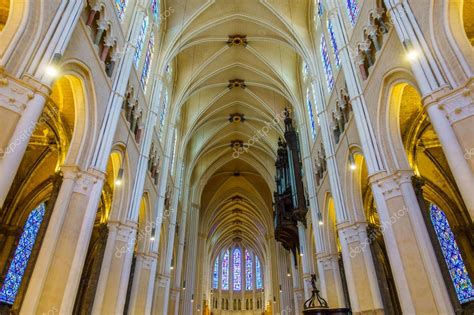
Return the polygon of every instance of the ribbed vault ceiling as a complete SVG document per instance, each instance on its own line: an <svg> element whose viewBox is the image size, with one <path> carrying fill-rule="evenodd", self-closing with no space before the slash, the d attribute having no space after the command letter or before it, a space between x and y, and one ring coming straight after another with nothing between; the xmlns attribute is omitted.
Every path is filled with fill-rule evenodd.
<svg viewBox="0 0 474 315"><path fill-rule="evenodd" d="M183 136L181 144L186 164L189 184L200 206L200 230L208 237L209 247L214 253L233 242L237 237L264 256L265 250L265 239L272 234L272 193L274 189L274 166L278 138L283 136L282 124L271 123L274 118L280 116L287 105L298 118L303 98L299 81L302 56L308 55L311 45L308 25L310 14L310 1L273 1L243 0L191 1L174 0L166 2L166 6L174 11L166 20L167 30L163 45L167 58L161 61L163 67L170 62L174 64L175 82L172 99L172 120L177 121ZM242 141L246 143L255 135L259 139L237 158L231 146L232 141ZM245 35L248 45L229 45L227 41L231 35ZM244 122L230 122L229 116L235 113L244 115ZM244 80L245 86L229 87L229 80Z"/></svg>

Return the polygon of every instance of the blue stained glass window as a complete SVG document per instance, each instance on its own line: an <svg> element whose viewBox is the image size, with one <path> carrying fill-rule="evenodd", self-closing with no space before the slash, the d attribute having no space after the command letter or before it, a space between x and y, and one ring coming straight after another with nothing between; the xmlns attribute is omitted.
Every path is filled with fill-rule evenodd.
<svg viewBox="0 0 474 315"><path fill-rule="evenodd" d="M136 50L134 56L134 62L135 68L138 68L139 63L142 51L149 22L149 19L146 15L141 26L139 34L137 41Z"/></svg>
<svg viewBox="0 0 474 315"><path fill-rule="evenodd" d="M146 90L146 88L148 81L152 61L154 52L154 34L152 33L149 40L144 63L143 67L140 81L143 89Z"/></svg>
<svg viewBox="0 0 474 315"><path fill-rule="evenodd" d="M312 103L311 103L309 91L308 90L307 97L307 106L308 114L311 126L311 131L312 139L314 140L316 136L316 129L314 117L312 107Z"/></svg>
<svg viewBox="0 0 474 315"><path fill-rule="evenodd" d="M159 1L157 0L151 0L150 8L153 14L155 19L157 19L159 14Z"/></svg>
<svg viewBox="0 0 474 315"><path fill-rule="evenodd" d="M217 289L218 287L218 283L219 265L219 257L217 257L214 264L213 277L213 289Z"/></svg>
<svg viewBox="0 0 474 315"><path fill-rule="evenodd" d="M122 21L125 14L125 10L127 6L127 0L115 0L115 5L120 22L121 21Z"/></svg>
<svg viewBox="0 0 474 315"><path fill-rule="evenodd" d="M346 0L346 7L348 16L352 26L354 26L356 23L359 10L358 0Z"/></svg>
<svg viewBox="0 0 474 315"><path fill-rule="evenodd" d="M321 56L324 68L328 90L331 91L334 85L334 81L333 74L329 57L327 50L326 42L325 39L324 34L322 34L321 39L320 48Z"/></svg>
<svg viewBox="0 0 474 315"><path fill-rule="evenodd" d="M229 250L226 250L223 256L222 263L222 289L225 290L229 290Z"/></svg>
<svg viewBox="0 0 474 315"><path fill-rule="evenodd" d="M340 59L339 55L338 48L334 31L331 19L328 19L327 23L329 35L333 50L334 58L337 67L341 66L340 65Z"/></svg>
<svg viewBox="0 0 474 315"><path fill-rule="evenodd" d="M261 267L259 258L256 256L255 255L256 273L256 289L262 289L263 285L262 280Z"/></svg>
<svg viewBox="0 0 474 315"><path fill-rule="evenodd" d="M239 248L235 248L233 252L233 290L236 291L240 291L241 289L241 252Z"/></svg>
<svg viewBox="0 0 474 315"><path fill-rule="evenodd" d="M0 302L12 305L14 302L21 284L22 279L25 271L42 222L44 217L45 209L45 205L41 204L30 213L25 224L12 260L7 273L3 284L0 290Z"/></svg>
<svg viewBox="0 0 474 315"><path fill-rule="evenodd" d="M159 135L161 141L162 139L162 137L165 120L167 114L168 100L168 94L166 90L165 89L165 94L163 98L163 103L162 110L160 115L159 130Z"/></svg>
<svg viewBox="0 0 474 315"><path fill-rule="evenodd" d="M171 173L173 170L176 157L177 141L177 134L176 129L175 129L173 137L173 150L171 164Z"/></svg>
<svg viewBox="0 0 474 315"><path fill-rule="evenodd" d="M247 250L245 250L246 271L246 290L252 290L253 288L253 273L252 269L253 265L253 261L251 253Z"/></svg>
<svg viewBox="0 0 474 315"><path fill-rule="evenodd" d="M318 16L320 16L321 17L323 13L323 6L321 0L317 0L317 12Z"/></svg>
<svg viewBox="0 0 474 315"><path fill-rule="evenodd" d="M467 271L453 233L451 229L445 213L440 208L433 204L430 204L430 216L446 263L458 298L461 303L466 303L474 300L474 289L471 280Z"/></svg>

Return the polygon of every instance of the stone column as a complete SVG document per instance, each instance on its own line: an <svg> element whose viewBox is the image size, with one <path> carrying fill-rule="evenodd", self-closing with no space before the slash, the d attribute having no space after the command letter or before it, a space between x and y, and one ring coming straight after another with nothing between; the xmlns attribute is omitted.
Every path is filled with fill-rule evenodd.
<svg viewBox="0 0 474 315"><path fill-rule="evenodd" d="M383 314L383 305L376 276L372 255L370 249L370 241L367 235L367 223L356 223L354 224L344 224L338 227L338 232L343 256L345 274L349 293L351 309L356 313L363 313L367 312Z"/></svg>
<svg viewBox="0 0 474 315"><path fill-rule="evenodd" d="M168 234L168 243L166 247L166 256L163 273L164 277L168 279L163 293L164 297L164 302L160 311L164 314L168 314L168 307L171 284L170 280L172 277L171 273L174 268L172 265L173 256L174 254L176 229L177 211L179 195L179 188L174 187L173 192L172 203L170 213L170 218Z"/></svg>
<svg viewBox="0 0 474 315"><path fill-rule="evenodd" d="M284 310L294 310L294 307L292 301L294 297L293 292L293 286L290 280L291 280L287 275L287 271L291 269L289 256L294 254L283 248L283 246L279 243L277 243L277 247L276 256L278 261L277 265L278 271L278 288L276 293L279 297L280 301L280 307L273 310L281 312Z"/></svg>
<svg viewBox="0 0 474 315"><path fill-rule="evenodd" d="M386 229L384 235L390 263L392 267L403 312L409 314L418 312L431 314L440 313L452 313L452 307L425 227L418 206L410 180L410 175L395 174L390 176L384 175L385 167L381 152L381 146L375 136L368 112L359 77L351 60L347 42L348 35L343 26L341 12L334 10L331 14L333 15L336 37L340 51L343 70L352 104L354 117L372 185L372 189L379 214L383 220L388 222L400 209L408 209L409 216L403 216L399 224L391 225ZM435 81L441 82L437 73L432 73L425 81L419 83L423 90L428 86L436 86Z"/></svg>
<svg viewBox="0 0 474 315"><path fill-rule="evenodd" d="M170 280L169 275L166 275L160 272L156 277L156 278L153 307L152 313L155 314L167 314L162 312L165 304L167 304L168 300L168 294L165 294L168 289L170 284Z"/></svg>
<svg viewBox="0 0 474 315"><path fill-rule="evenodd" d="M49 96L53 78L45 74L45 69L52 59L55 53L63 54L77 24L84 1L61 2L57 9L48 30L45 34L39 47L31 57L31 61L22 80L2 73L0 81L0 95L10 102L3 102L0 106L0 123L3 129L0 139L0 183L0 207L2 206L10 188L37 122L43 110L46 100ZM61 29L61 32L55 32L54 29Z"/></svg>
<svg viewBox="0 0 474 315"><path fill-rule="evenodd" d="M434 93L424 98L423 103L442 146L444 154L448 162L449 167L455 179L458 188L472 220L474 220L474 195L471 188L474 187L474 138L471 136L474 129L474 109L473 86L471 84L451 94L449 92L439 97Z"/></svg>
<svg viewBox="0 0 474 315"><path fill-rule="evenodd" d="M401 306L403 312L409 314L419 313L424 314L452 314L453 310L444 281L421 213L411 181L412 171L400 171L392 175L384 176L376 176L371 178L371 185L381 222L381 230L383 231L387 252L394 277ZM366 251L371 250L367 247Z"/></svg>
<svg viewBox="0 0 474 315"><path fill-rule="evenodd" d="M417 57L409 61L423 96L423 103L442 146L445 155L460 192L472 218L474 218L474 194L471 193L474 186L474 141L472 137L472 127L474 123L474 99L472 92L472 80L467 82L465 86L458 87L454 90L449 88L445 78L428 45L412 11L407 1L384 0L394 22L394 26L399 38L407 49L416 49Z"/></svg>
<svg viewBox="0 0 474 315"><path fill-rule="evenodd" d="M154 253L151 254L139 253L136 256L136 260L134 276L130 298L130 302L128 310L128 314L150 314L153 296L153 292L155 277L157 266L157 255Z"/></svg>
<svg viewBox="0 0 474 315"><path fill-rule="evenodd" d="M178 288L172 288L171 287L169 297L170 295L169 302L168 314L176 314L178 310L177 308L178 306L179 297L179 293L180 289Z"/></svg>
<svg viewBox="0 0 474 315"><path fill-rule="evenodd" d="M298 222L298 229L300 245L300 251L303 255L301 260L302 282L303 280L302 286L304 291L303 302L307 299L311 297L312 293L312 288L310 287L311 273L310 263L309 261L311 258L309 254L310 252L308 248L308 243L306 237L306 228L302 222Z"/></svg>
<svg viewBox="0 0 474 315"><path fill-rule="evenodd" d="M288 279L287 281L289 285L286 288L293 292L293 300L294 302L292 308L287 308L282 310L282 314L290 314L294 312L296 314L301 314L302 312L304 301L304 283L300 282L302 278L300 273L301 271L301 264L297 267L293 254L292 256L290 252L290 264L289 268L291 268L291 274L289 269L286 275L282 275L282 277ZM300 261L303 262L304 257L303 255Z"/></svg>
<svg viewBox="0 0 474 315"><path fill-rule="evenodd" d="M72 314L77 290L80 281L82 269L86 256L104 180L103 174L93 171L86 172L72 166L63 166L62 170L64 177L51 217L25 296L25 302L19 311L23 314L29 314L46 313L54 307L62 314Z"/></svg>
<svg viewBox="0 0 474 315"><path fill-rule="evenodd" d="M339 267L339 254L317 254L318 269L319 273L320 288L322 295L327 301L330 307L341 308L346 307L340 270Z"/></svg>
<svg viewBox="0 0 474 315"><path fill-rule="evenodd" d="M266 256L266 261L261 261L261 268L262 272L265 276L264 280L265 286L265 295L262 301L264 310L269 303L269 308L276 313L280 308L283 303L280 298L279 288L279 284L280 280L278 269L279 264L278 262L280 250L279 251L280 244L274 239L274 235L269 234L267 237L267 244L268 244Z"/></svg>
<svg viewBox="0 0 474 315"><path fill-rule="evenodd" d="M184 207L182 211L181 222L179 232L178 250L176 262L174 282L174 286L177 290L174 310L173 314L178 314L179 306L179 301L181 297L182 282L182 278L184 263L184 257L185 253L184 252L186 232L187 220L187 215L188 211Z"/></svg>
<svg viewBox="0 0 474 315"><path fill-rule="evenodd" d="M193 314L193 304L191 301L194 294L195 286L196 261L197 249L198 236L199 214L199 205L193 203L190 212L190 220L189 229L186 238L187 239L186 246L187 250L186 267L186 275L184 280L186 281L186 287L180 309L180 314L185 315L189 314Z"/></svg>
<svg viewBox="0 0 474 315"><path fill-rule="evenodd" d="M131 264L132 260L137 226L133 223L127 225L117 222L108 222L109 232L105 251L101 268L101 271L96 291L92 312L93 314L122 313L125 303Z"/></svg>

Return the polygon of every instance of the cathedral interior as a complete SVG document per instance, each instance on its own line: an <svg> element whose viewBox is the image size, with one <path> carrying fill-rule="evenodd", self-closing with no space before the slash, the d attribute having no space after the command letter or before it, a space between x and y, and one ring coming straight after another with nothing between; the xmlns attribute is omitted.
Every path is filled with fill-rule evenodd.
<svg viewBox="0 0 474 315"><path fill-rule="evenodd" d="M331 314L474 314L474 0L0 0L0 314L159 314L182 315Z"/></svg>

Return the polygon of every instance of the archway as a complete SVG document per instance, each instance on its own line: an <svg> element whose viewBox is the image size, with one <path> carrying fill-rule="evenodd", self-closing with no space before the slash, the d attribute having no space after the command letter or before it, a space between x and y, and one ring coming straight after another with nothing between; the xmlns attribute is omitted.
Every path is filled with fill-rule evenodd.
<svg viewBox="0 0 474 315"><path fill-rule="evenodd" d="M118 190L122 184L122 178L123 174L119 175L119 170L121 170L123 157L120 151L113 151L110 155L106 170L105 180L103 186L100 200L85 261L81 275L81 279L77 293L73 313L76 314L89 314L92 310L93 304L100 275L104 255L107 243L109 230L108 224L113 207L114 201L117 195L120 195ZM114 254L118 256L125 255L127 248L118 248Z"/></svg>
<svg viewBox="0 0 474 315"><path fill-rule="evenodd" d="M3 228L0 234L0 268L5 279L15 279L9 283L5 280L2 285L3 290L8 291L8 298L2 300L4 308L15 310L20 308L50 217L62 182L61 168L69 158L73 159L78 154L83 135L81 126L76 125L77 117L82 117L86 103L82 80L77 75L67 74L56 80L52 88L52 92L37 123L25 131L31 137L17 173L0 213L0 223ZM16 154L14 145L9 148L8 154ZM17 263L21 253L21 264L12 269L13 264Z"/></svg>
<svg viewBox="0 0 474 315"><path fill-rule="evenodd" d="M343 258L342 257L342 250L339 238L335 205L333 197L327 192L325 199L325 209L323 214L324 220L325 243L326 247L325 249L328 256L338 258L331 263L337 263L337 267L333 266L325 271L325 275L321 275L325 278L327 302L332 307L344 307L349 306L350 302L349 297L349 293L345 274Z"/></svg>
<svg viewBox="0 0 474 315"><path fill-rule="evenodd" d="M450 252L450 256L457 255L463 263L456 272L461 272L465 265L466 273L463 277L463 286L473 292L471 279L473 274L473 250L471 238L466 232L472 224L470 218L443 152L440 142L422 106L421 97L415 87L405 82L394 84L391 90L390 100L393 110L398 113L398 122L392 121L392 130L396 127L399 139L394 132L395 139L392 144L397 153L398 161L404 161L415 173L413 181L418 200L445 282L453 304L458 311L473 308L473 303L468 301L474 300L474 294L471 299L461 298L459 288L459 279L452 277L450 261L446 259L445 250L443 241L436 232L437 224L432 216L433 205L438 206L445 215L447 224L452 227L453 235L457 244Z"/></svg>
<svg viewBox="0 0 474 315"><path fill-rule="evenodd" d="M387 252L383 233L385 228L383 224L390 224L386 222L381 222L377 211L375 202L369 182L368 170L364 158L361 154L354 154L356 168L354 172L353 185L358 196L354 196L356 201L355 208L363 208L363 214L367 223L367 242L364 242L360 249L362 251L370 249L380 292L384 308L385 314L398 314L402 313L394 279Z"/></svg>
<svg viewBox="0 0 474 315"><path fill-rule="evenodd" d="M462 14L464 29L469 40L470 44L474 46L474 14L473 16L474 8L474 1L472 0L464 0L463 3L462 10Z"/></svg>
<svg viewBox="0 0 474 315"><path fill-rule="evenodd" d="M2 31L6 24L7 23L10 11L10 0L1 0L0 3L0 32Z"/></svg>

